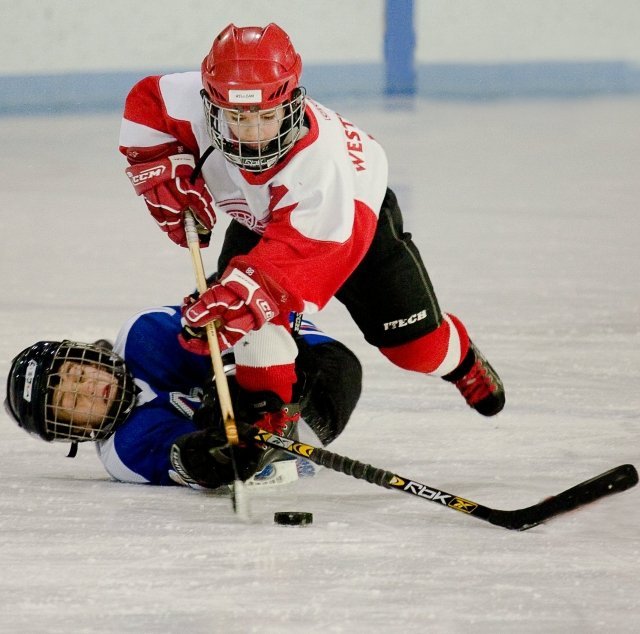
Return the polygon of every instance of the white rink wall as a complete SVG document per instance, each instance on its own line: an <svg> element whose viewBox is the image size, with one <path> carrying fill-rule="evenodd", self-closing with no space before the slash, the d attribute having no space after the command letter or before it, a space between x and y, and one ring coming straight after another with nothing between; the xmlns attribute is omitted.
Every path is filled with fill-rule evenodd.
<svg viewBox="0 0 640 634"><path fill-rule="evenodd" d="M382 62L383 0L352 1L326 0L319 2L280 0L243 0L239 2L207 0L141 0L134 2L123 0L27 0L20 2L2 1L0 36L3 51L0 57L0 74L38 74L42 73L160 69L175 70L197 67L219 31L231 22L241 26L277 23L290 33L295 45L307 63Z"/></svg>
<svg viewBox="0 0 640 634"><path fill-rule="evenodd" d="M636 0L417 0L415 4L417 32L417 58L420 62L497 63L555 61L622 61L640 64L640 2Z"/></svg>
<svg viewBox="0 0 640 634"><path fill-rule="evenodd" d="M0 0L0 115L120 109L128 87L144 75L197 68L216 34L229 23L263 25L274 20L286 29L305 60L304 83L317 98L381 96L388 88L389 58L405 46L413 76L412 95L465 99L506 97L573 96L640 93L640 0L403 0L328 0L317 2L283 0L228 2L208 0L143 0L133 3L122 0ZM385 36L391 29L400 34L390 49L385 48ZM399 11L402 17L385 21L389 9Z"/></svg>
<svg viewBox="0 0 640 634"><path fill-rule="evenodd" d="M274 20L288 31L307 63L381 62L383 57L384 0L325 0L317 2L283 0L228 2L205 0L141 0L135 3L125 0L24 0L20 2L1 0L0 75L148 69L177 69L193 67L204 55L216 33L229 23L262 25ZM441 0L416 0L414 14L416 37L416 58L419 63L444 62L470 63L557 60L622 61L640 63L640 2L634 0Z"/></svg>

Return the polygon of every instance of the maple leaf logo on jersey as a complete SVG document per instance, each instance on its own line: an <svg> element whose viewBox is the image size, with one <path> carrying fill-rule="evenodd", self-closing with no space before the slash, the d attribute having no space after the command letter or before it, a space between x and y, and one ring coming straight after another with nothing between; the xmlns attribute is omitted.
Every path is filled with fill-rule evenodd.
<svg viewBox="0 0 640 634"><path fill-rule="evenodd" d="M278 208L279 204L282 200L289 192L288 188L284 185L269 185L270 196L269 209L272 214L278 213L279 214L289 213L297 207L298 202Z"/></svg>

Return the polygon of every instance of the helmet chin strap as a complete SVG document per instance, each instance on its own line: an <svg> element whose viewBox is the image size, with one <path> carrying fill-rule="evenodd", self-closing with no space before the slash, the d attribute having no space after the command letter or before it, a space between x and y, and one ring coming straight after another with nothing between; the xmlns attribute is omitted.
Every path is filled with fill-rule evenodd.
<svg viewBox="0 0 640 634"><path fill-rule="evenodd" d="M78 448L78 442L76 441L72 441L70 445L69 451L66 457L71 458L75 458L77 454Z"/></svg>

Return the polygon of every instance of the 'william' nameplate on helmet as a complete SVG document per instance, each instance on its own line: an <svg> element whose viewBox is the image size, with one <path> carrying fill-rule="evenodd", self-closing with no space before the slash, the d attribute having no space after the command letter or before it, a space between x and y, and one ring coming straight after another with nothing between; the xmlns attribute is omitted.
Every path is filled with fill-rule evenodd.
<svg viewBox="0 0 640 634"><path fill-rule="evenodd" d="M230 103L239 103L258 104L262 102L262 89L256 89L252 90L228 90L228 99Z"/></svg>

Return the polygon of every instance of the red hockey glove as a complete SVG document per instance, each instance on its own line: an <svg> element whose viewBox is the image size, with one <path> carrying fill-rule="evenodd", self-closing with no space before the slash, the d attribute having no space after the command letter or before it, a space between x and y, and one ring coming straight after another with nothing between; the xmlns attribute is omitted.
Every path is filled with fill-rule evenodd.
<svg viewBox="0 0 640 634"><path fill-rule="evenodd" d="M200 226L198 231L202 248L208 246L212 229L216 220L211 193L200 174L192 184L190 179L195 167L194 157L190 154L176 154L143 163L136 163L127 168L126 173L138 195L142 195L149 210L161 229L166 232L173 241L186 248L187 244L183 221L183 213L188 207L192 210Z"/></svg>
<svg viewBox="0 0 640 634"><path fill-rule="evenodd" d="M289 297L285 290L273 280L241 261L235 260L235 267L229 267L223 275L219 283L214 284L203 293L200 299L184 310L184 318L187 325L194 327L202 327L216 319L220 324L218 332L222 350L231 347L251 330L257 330L267 322L271 321L284 311Z"/></svg>
<svg viewBox="0 0 640 634"><path fill-rule="evenodd" d="M186 321L184 315L187 309L195 303L199 297L199 293L195 292L183 298L181 310L182 317L181 322L182 327L178 337L179 344L187 351L197 355L206 356L210 354L206 330L205 328L191 327Z"/></svg>

